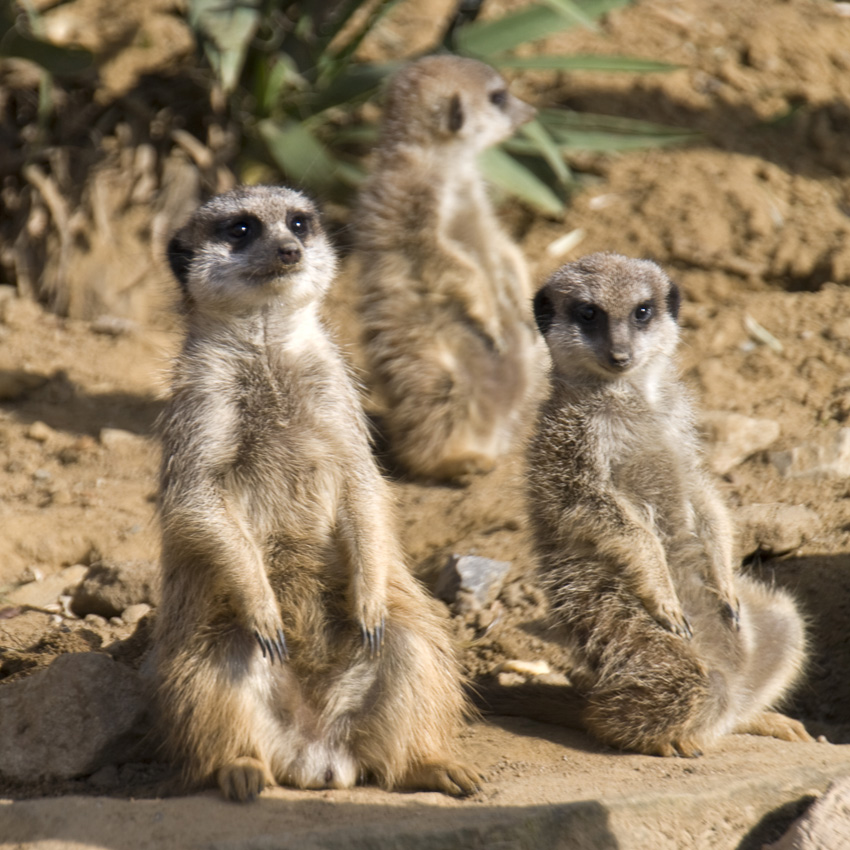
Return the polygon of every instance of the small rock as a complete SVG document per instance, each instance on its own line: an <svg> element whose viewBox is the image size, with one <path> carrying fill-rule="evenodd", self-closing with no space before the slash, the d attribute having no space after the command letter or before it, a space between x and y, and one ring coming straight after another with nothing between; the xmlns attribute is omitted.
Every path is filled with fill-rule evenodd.
<svg viewBox="0 0 850 850"><path fill-rule="evenodd" d="M437 579L434 595L450 604L458 599L458 594L465 592L471 595L478 609L486 607L498 596L512 563L473 555L452 555Z"/></svg>
<svg viewBox="0 0 850 850"><path fill-rule="evenodd" d="M736 510L735 516L738 527L741 552L747 555L757 551L773 555L780 555L793 551L817 533L821 525L820 515L803 505L763 504L753 504L744 506Z"/></svg>
<svg viewBox="0 0 850 850"><path fill-rule="evenodd" d="M113 661L107 654L96 652L60 654L48 669L0 688L0 776L19 781L36 781L40 779L66 779L90 774L121 758L141 734L147 702L141 677L133 669Z"/></svg>
<svg viewBox="0 0 850 850"><path fill-rule="evenodd" d="M84 617L88 614L97 614L107 619L118 617L129 607L141 603L156 605L158 600L158 589L159 579L157 565L153 562L144 560L118 562L102 561L92 565L74 592L72 603L72 609L77 616Z"/></svg>
<svg viewBox="0 0 850 850"><path fill-rule="evenodd" d="M149 443L146 438L126 430L114 428L103 428L99 433L99 442L106 448L112 450L130 449L147 450Z"/></svg>
<svg viewBox="0 0 850 850"><path fill-rule="evenodd" d="M34 421L29 427L25 433L28 438L38 442L47 442L55 436L56 432L42 421Z"/></svg>
<svg viewBox="0 0 850 850"><path fill-rule="evenodd" d="M500 686L507 687L522 685L526 683L526 677L518 673L506 672L501 672L497 674L497 680Z"/></svg>
<svg viewBox="0 0 850 850"><path fill-rule="evenodd" d="M139 603L128 606L122 613L121 619L125 625L135 625L145 616L151 611L151 606L144 603Z"/></svg>
<svg viewBox="0 0 850 850"><path fill-rule="evenodd" d="M519 659L509 659L504 661L496 668L496 672L504 672L515 673L527 677L532 677L545 675L551 673L551 669L545 660L530 661L526 661Z"/></svg>
<svg viewBox="0 0 850 850"><path fill-rule="evenodd" d="M816 800L800 818L796 820L782 838L774 844L764 846L763 850L823 850L847 847L850 834L850 778L842 778L832 783L823 796Z"/></svg>
<svg viewBox="0 0 850 850"><path fill-rule="evenodd" d="M0 401L14 401L22 399L30 393L46 384L49 379L46 375L35 373L30 373L24 370L0 370Z"/></svg>
<svg viewBox="0 0 850 850"><path fill-rule="evenodd" d="M753 418L734 413L715 411L706 411L700 418L700 428L708 444L707 449L709 466L717 475L724 475L756 452L766 449L779 437L781 430L779 424L773 420Z"/></svg>
<svg viewBox="0 0 850 850"><path fill-rule="evenodd" d="M793 478L833 479L850 477L850 428L840 428L832 443L827 445L804 444L787 451L769 453L769 459L783 477Z"/></svg>
<svg viewBox="0 0 850 850"><path fill-rule="evenodd" d="M107 619L96 614L87 614L84 619L84 621L94 627L103 628L108 625Z"/></svg>
<svg viewBox="0 0 850 850"><path fill-rule="evenodd" d="M56 602L63 593L77 585L86 573L88 568L83 565L74 565L66 568L40 581L34 581L19 586L7 594L5 598L6 602L15 605L26 605L39 608L45 608L49 605Z"/></svg>

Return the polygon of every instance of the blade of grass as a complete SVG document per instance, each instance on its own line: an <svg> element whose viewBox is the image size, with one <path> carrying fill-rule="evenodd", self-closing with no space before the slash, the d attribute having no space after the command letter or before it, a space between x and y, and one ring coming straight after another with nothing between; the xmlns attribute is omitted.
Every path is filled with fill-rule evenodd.
<svg viewBox="0 0 850 850"><path fill-rule="evenodd" d="M536 147L538 154L544 158L562 185L569 183L571 179L571 174L563 158L563 154L554 139L538 120L534 120L525 124L521 127L521 133Z"/></svg>
<svg viewBox="0 0 850 850"><path fill-rule="evenodd" d="M492 21L467 23L458 28L455 33L455 45L458 52L476 56L485 60L492 55L510 51L526 42L535 41L550 35L570 28L576 24L575 20L548 6L534 5ZM611 9L625 5L629 0L598 0L598 2L585 4L584 11L590 18Z"/></svg>
<svg viewBox="0 0 850 850"><path fill-rule="evenodd" d="M282 126L268 119L258 123L258 131L271 157L288 179L314 190L325 191L332 185L337 176L338 163L323 144L317 139L305 124L293 122Z"/></svg>
<svg viewBox="0 0 850 850"><path fill-rule="evenodd" d="M500 148L492 148L479 155L478 164L486 179L499 188L515 196L547 215L560 216L564 210L564 204L552 189L510 155Z"/></svg>
<svg viewBox="0 0 850 850"><path fill-rule="evenodd" d="M613 72L633 72L637 73L656 72L670 72L682 66L651 60L619 56L589 55L577 55L567 56L546 54L526 57L504 56L489 56L490 63L499 68L530 70L598 71Z"/></svg>
<svg viewBox="0 0 850 850"><path fill-rule="evenodd" d="M554 135L576 131L603 131L609 133L655 135L660 136L701 135L696 131L630 118L576 112L568 109L549 108L538 111L538 120Z"/></svg>

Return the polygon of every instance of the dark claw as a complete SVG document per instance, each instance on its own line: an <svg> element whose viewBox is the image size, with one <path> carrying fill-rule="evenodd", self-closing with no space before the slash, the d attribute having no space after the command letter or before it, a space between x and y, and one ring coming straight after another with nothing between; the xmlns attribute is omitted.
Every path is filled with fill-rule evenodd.
<svg viewBox="0 0 850 850"><path fill-rule="evenodd" d="M683 616L683 623L684 627L685 635L689 640L693 638L693 632L690 624L687 618Z"/></svg>
<svg viewBox="0 0 850 850"><path fill-rule="evenodd" d="M383 645L385 625L385 621L383 618L381 622L375 629L368 629L361 624L361 636L363 648L368 648L370 658L379 656Z"/></svg>
<svg viewBox="0 0 850 850"><path fill-rule="evenodd" d="M270 663L274 663L276 655L282 664L289 658L283 631L279 629L276 639L272 640L261 635L255 631L254 635L261 648L263 658L268 658Z"/></svg>
<svg viewBox="0 0 850 850"><path fill-rule="evenodd" d="M723 616L736 631L740 631L740 612L738 607L733 607L728 603L724 603L722 610Z"/></svg>

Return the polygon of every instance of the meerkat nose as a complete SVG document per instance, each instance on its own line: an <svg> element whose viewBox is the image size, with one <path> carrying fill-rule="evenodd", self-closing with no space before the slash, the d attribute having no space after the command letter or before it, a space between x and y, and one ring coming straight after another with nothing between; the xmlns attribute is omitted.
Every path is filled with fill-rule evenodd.
<svg viewBox="0 0 850 850"><path fill-rule="evenodd" d="M609 354L609 360L612 366L618 369L624 369L630 365L631 357L628 351L612 350Z"/></svg>
<svg viewBox="0 0 850 850"><path fill-rule="evenodd" d="M278 256L281 262L285 265L294 265L300 261L302 254L300 247L294 242L286 242L280 245L277 250Z"/></svg>

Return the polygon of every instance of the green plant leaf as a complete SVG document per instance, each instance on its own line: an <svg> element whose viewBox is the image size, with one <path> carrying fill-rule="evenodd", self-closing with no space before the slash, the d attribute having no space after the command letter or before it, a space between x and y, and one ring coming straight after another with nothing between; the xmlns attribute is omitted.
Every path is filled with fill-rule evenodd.
<svg viewBox="0 0 850 850"><path fill-rule="evenodd" d="M333 184L338 175L338 162L315 136L305 124L293 122L282 125L268 119L258 123L258 131L271 157L288 179L315 191L327 191Z"/></svg>
<svg viewBox="0 0 850 850"><path fill-rule="evenodd" d="M462 25L455 31L455 45L458 52L482 58L486 60L493 55L511 51L523 43L537 40L572 27L576 24L575 19L549 6L533 5L516 12L491 21L475 22ZM629 0L597 0L583 5L583 9L587 17L592 18L614 8L626 5Z"/></svg>
<svg viewBox="0 0 850 850"><path fill-rule="evenodd" d="M569 169L564 161L563 154L556 142L540 121L535 120L522 125L520 131L549 165L561 184L565 185L571 181L571 175Z"/></svg>
<svg viewBox="0 0 850 850"><path fill-rule="evenodd" d="M538 119L556 139L561 135L574 132L601 132L613 134L623 134L653 136L697 137L702 135L697 131L630 118L576 112L566 109L551 108L538 111Z"/></svg>
<svg viewBox="0 0 850 850"><path fill-rule="evenodd" d="M542 3L558 12L565 18L592 30L597 31L598 27L594 20L576 3L571 0L542 0Z"/></svg>
<svg viewBox="0 0 850 850"><path fill-rule="evenodd" d="M189 0L189 21L195 31L201 33L205 53L225 93L230 94L235 90L244 64L247 50L260 22L262 0Z"/></svg>
<svg viewBox="0 0 850 850"><path fill-rule="evenodd" d="M376 7L372 10L361 26L351 37L339 51L328 57L330 61L328 65L328 71L331 79L336 78L340 73L351 70L351 58L364 39L387 13L402 0L380 0Z"/></svg>
<svg viewBox="0 0 850 850"><path fill-rule="evenodd" d="M350 64L346 73L338 77L321 89L316 92L309 102L314 114L338 105L359 103L378 88L385 78L399 68L401 63L389 63L384 65L362 64Z"/></svg>
<svg viewBox="0 0 850 850"><path fill-rule="evenodd" d="M620 56L588 55L545 55L518 57L509 55L490 57L490 61L495 67L523 70L601 71L608 72L633 72L637 73L656 72L670 72L682 66L651 60Z"/></svg>
<svg viewBox="0 0 850 850"><path fill-rule="evenodd" d="M490 148L478 156L478 164L486 179L499 188L519 198L547 215L560 216L564 210L563 202L546 184L514 158L500 148Z"/></svg>

